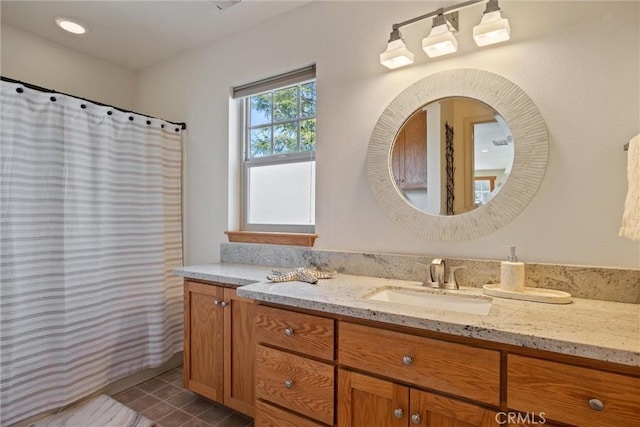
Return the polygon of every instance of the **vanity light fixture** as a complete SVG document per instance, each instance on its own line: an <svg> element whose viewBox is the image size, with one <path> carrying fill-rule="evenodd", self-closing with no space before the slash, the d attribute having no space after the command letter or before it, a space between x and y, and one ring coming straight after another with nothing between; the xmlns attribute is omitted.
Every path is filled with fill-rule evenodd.
<svg viewBox="0 0 640 427"><path fill-rule="evenodd" d="M497 0L489 0L481 20L480 24L473 28L473 36L476 44L480 47L497 43L509 40L510 36L510 27L508 19L502 17L502 13Z"/></svg>
<svg viewBox="0 0 640 427"><path fill-rule="evenodd" d="M81 24L75 21L71 20L67 18L55 18L55 22L57 26L66 31L74 34L79 35L86 33L86 28Z"/></svg>
<svg viewBox="0 0 640 427"><path fill-rule="evenodd" d="M422 48L429 57L432 58L456 52L458 44L453 32L453 28L446 18L442 12L433 19L433 25L430 33L422 42Z"/></svg>
<svg viewBox="0 0 640 427"><path fill-rule="evenodd" d="M380 54L380 60L381 64L391 69L393 69L414 63L414 56L412 52L407 49L404 41L398 29L394 29L391 33L388 43L387 49L384 53Z"/></svg>
<svg viewBox="0 0 640 427"><path fill-rule="evenodd" d="M432 58L456 52L458 44L452 23L448 18L451 13L486 0L470 0L437 10L393 25L391 34L386 51L380 55L380 63L388 68L393 69L408 65L413 63L413 53L408 50L400 34L400 28L434 16L431 32L422 42L422 48L428 56ZM479 25L475 26L473 30L474 39L478 46L484 46L508 40L510 36L510 29L508 20L503 17L497 0L488 0L487 5Z"/></svg>

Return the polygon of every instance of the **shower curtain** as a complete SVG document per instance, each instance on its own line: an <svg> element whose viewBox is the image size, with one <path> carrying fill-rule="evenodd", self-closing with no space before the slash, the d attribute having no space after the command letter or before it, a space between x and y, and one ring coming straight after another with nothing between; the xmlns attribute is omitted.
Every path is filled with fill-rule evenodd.
<svg viewBox="0 0 640 427"><path fill-rule="evenodd" d="M66 95L41 92L16 83L1 81L0 174L0 426L10 425L33 415L69 404L125 376L148 367L159 366L182 349L182 290L180 278L172 276L172 269L182 264L181 201L181 128L168 122L118 110Z"/></svg>

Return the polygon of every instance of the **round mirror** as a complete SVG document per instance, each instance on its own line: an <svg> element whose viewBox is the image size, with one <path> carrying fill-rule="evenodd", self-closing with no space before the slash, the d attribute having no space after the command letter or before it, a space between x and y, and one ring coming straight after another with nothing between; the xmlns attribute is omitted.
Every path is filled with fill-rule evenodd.
<svg viewBox="0 0 640 427"><path fill-rule="evenodd" d="M405 121L394 140L391 156L392 173L398 190L408 202L418 209L436 215L452 215L464 213L484 205L499 192L510 173L514 154L512 134L504 119L491 107L475 99L455 97L447 97L422 106Z"/></svg>
<svg viewBox="0 0 640 427"><path fill-rule="evenodd" d="M480 70L461 69L440 72L419 80L399 94L385 109L376 124L369 143L367 159L367 174L373 196L385 213L402 228L418 236L433 240L453 241L477 238L497 230L516 217L531 200L543 178L548 156L548 138L543 118L529 97L514 83L498 75ZM503 131L502 136L491 137L496 143L511 146L510 167L504 166L503 179L499 182L497 173L485 176L494 177L493 190L489 181L488 189L481 178L476 198L476 168L479 172L481 160L464 148L464 139L475 132L490 132L486 129L464 130L464 120L441 112L447 108L443 103L454 103L464 101L476 102L475 107L486 107ZM417 148L409 148L401 154L400 140L404 137L406 143L408 134L415 131L407 127L425 108L424 122L426 134L437 131L440 141L440 152L425 145L426 168L420 173L424 180L418 196L407 186L407 168L415 168L406 160L418 158L406 153ZM447 133L453 143L452 178L447 179ZM453 203L447 204L447 181L453 182ZM456 149L456 133L463 136L461 146ZM465 161L456 163L456 150L459 158L464 154ZM440 200L432 205L427 201L430 197ZM456 173L466 177L458 184ZM439 115L428 113L431 109L440 111ZM429 179L432 174L440 176L438 183L435 178ZM443 125L442 116L448 117ZM475 122L472 114L469 123ZM491 122L479 120L478 124ZM440 166L431 166L432 161ZM421 118L415 119L420 124Z"/></svg>

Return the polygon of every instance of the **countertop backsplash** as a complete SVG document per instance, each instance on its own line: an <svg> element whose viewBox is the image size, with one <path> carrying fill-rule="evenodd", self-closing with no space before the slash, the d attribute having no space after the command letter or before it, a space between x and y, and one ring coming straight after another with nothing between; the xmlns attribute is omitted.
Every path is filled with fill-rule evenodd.
<svg viewBox="0 0 640 427"><path fill-rule="evenodd" d="M369 253L322 250L301 247L257 244L233 243L221 243L221 262L230 263L259 265L280 268L315 266L323 270L334 270L346 274L413 281L423 281L433 257L416 255ZM549 264L525 263L526 286L559 290L569 292L573 297L607 301L640 304L640 270L603 267L577 266ZM447 267L466 266L468 268L456 271L459 286L478 287L488 283L498 283L500 278L500 261L451 258L445 258Z"/></svg>

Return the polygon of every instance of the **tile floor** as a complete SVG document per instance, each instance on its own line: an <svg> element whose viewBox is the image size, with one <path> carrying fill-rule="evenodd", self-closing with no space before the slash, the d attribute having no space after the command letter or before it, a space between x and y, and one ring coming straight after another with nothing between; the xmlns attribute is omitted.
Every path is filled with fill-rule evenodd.
<svg viewBox="0 0 640 427"><path fill-rule="evenodd" d="M132 409L140 413L155 423L157 427L253 427L253 420L216 403L210 401L184 389L183 384L182 367L178 367L149 380L117 394L112 397Z"/></svg>

